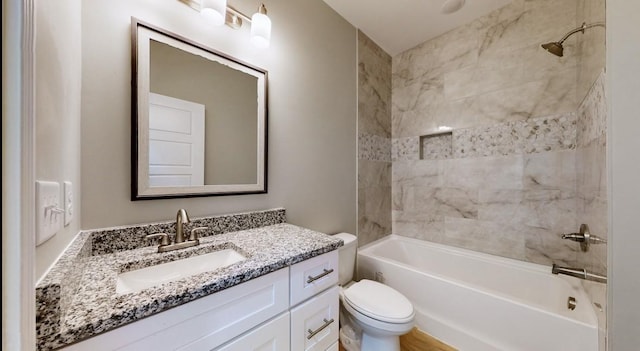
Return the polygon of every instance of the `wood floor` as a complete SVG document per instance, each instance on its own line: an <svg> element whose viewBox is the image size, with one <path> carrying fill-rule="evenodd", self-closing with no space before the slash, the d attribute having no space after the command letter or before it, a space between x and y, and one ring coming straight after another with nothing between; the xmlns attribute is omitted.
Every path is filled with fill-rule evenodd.
<svg viewBox="0 0 640 351"><path fill-rule="evenodd" d="M438 340L421 331L415 328L407 334L400 337L401 351L458 351L454 348L445 344ZM339 351L347 351L340 344Z"/></svg>

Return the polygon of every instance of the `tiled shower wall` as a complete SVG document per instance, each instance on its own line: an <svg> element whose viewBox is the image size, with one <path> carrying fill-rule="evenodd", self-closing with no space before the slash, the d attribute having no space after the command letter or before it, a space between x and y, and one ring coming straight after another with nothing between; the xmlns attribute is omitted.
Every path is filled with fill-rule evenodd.
<svg viewBox="0 0 640 351"><path fill-rule="evenodd" d="M604 38L574 35L565 42L565 55L561 59L539 48L541 43L555 41L585 20L590 23L598 11L597 0L516 0L505 7L393 57L392 100L392 206L393 233L543 264L585 265L597 273L603 273L606 249L599 247L586 254L579 251L579 244L558 238L560 233L577 232L580 223L588 220L594 234L606 237L606 203L604 147L605 111L601 85L604 60Z"/></svg>
<svg viewBox="0 0 640 351"><path fill-rule="evenodd" d="M391 209L391 57L363 33L359 31L358 36L358 145L358 242L361 246L387 235L392 232Z"/></svg>

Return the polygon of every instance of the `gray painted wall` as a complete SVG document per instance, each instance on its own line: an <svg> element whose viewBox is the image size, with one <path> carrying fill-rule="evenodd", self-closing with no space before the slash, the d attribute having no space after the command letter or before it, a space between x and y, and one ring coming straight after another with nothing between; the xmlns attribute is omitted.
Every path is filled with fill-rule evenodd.
<svg viewBox="0 0 640 351"><path fill-rule="evenodd" d="M81 100L81 0L63 0L54 2L41 0L36 2L36 125L36 180L55 181L61 184L61 202L64 181L71 181L74 189L74 217L71 223L46 242L36 248L36 277L40 277L49 266L53 263L79 230L82 218L80 190L81 184L80 148Z"/></svg>
<svg viewBox="0 0 640 351"><path fill-rule="evenodd" d="M59 49L68 45L80 45L79 33L82 32L82 119L67 120L46 132L57 138L70 135L68 131L81 128L82 138L80 147L71 150L59 145L38 152L38 159L58 154L70 159L75 152L81 152L81 159L67 166L60 164L54 170L81 168L82 185L75 197L83 203L75 212L82 229L88 229L174 219L178 208L185 208L193 217L277 207L286 207L288 222L328 233L356 231L356 109L356 30L323 2L314 0L265 2L273 23L271 47L267 50L256 49L249 43L249 27L234 31L228 27L213 27L204 22L196 11L176 0L165 0L152 2L119 0L107 2L82 2L82 27L76 29L73 43L59 43ZM263 68L269 72L268 194L155 200L131 202L130 197L130 123L131 36L130 25L132 16L187 37ZM58 235L54 244L44 246L37 251L38 277L50 265L72 239L77 229L64 236ZM257 2L242 0L232 4L240 10L251 15L257 8Z"/></svg>

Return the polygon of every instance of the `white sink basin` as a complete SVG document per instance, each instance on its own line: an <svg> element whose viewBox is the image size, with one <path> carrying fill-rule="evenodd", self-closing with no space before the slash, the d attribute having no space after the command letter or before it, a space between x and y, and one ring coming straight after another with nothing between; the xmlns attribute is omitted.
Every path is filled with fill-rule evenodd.
<svg viewBox="0 0 640 351"><path fill-rule="evenodd" d="M152 266L119 274L117 278L116 293L122 294L139 291L147 288L201 273L214 270L228 266L246 259L246 257L231 248L195 256Z"/></svg>

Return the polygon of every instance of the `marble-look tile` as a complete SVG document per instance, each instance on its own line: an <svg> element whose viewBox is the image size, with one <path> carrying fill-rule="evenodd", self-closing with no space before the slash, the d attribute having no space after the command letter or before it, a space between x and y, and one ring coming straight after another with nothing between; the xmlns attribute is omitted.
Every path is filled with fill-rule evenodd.
<svg viewBox="0 0 640 351"><path fill-rule="evenodd" d="M452 133L440 133L442 134L426 135L420 137L420 159L426 160L433 159L447 159L452 157Z"/></svg>
<svg viewBox="0 0 640 351"><path fill-rule="evenodd" d="M577 72L575 55L569 55L565 58L554 58L539 47L540 43L567 31L576 24L565 19L575 17L577 0L567 0L558 5L546 0L535 4L525 1L516 1L500 9L400 54L393 58L392 121L394 138L414 136L441 125L447 125L457 128L475 127L499 122L514 121L548 115L575 112L577 101L575 84ZM568 51L573 48L573 44L569 39L566 43Z"/></svg>
<svg viewBox="0 0 640 351"><path fill-rule="evenodd" d="M449 125L455 129L460 128L473 127L505 122L523 120L531 118L575 112L576 108L575 87L572 83L575 78L575 69L568 69L550 77L528 82L511 87L456 100L450 101L450 115L444 115L449 121L438 121L438 123Z"/></svg>
<svg viewBox="0 0 640 351"><path fill-rule="evenodd" d="M553 0L526 0L524 9L525 17L525 35L520 39L528 43L542 43L551 41L554 38L561 36L576 27L576 12L579 0L564 0L560 2ZM567 42L571 39L576 40L572 36Z"/></svg>
<svg viewBox="0 0 640 351"><path fill-rule="evenodd" d="M388 138L366 133L358 133L358 158L361 159L373 161L378 161L391 162L391 140Z"/></svg>
<svg viewBox="0 0 640 351"><path fill-rule="evenodd" d="M421 212L399 211L392 211L393 227L393 233L402 236L437 242L442 242L444 231L444 220Z"/></svg>
<svg viewBox="0 0 640 351"><path fill-rule="evenodd" d="M472 158L443 160L443 184L448 187L460 188L483 189L521 189L523 180L523 158L520 154L515 156Z"/></svg>
<svg viewBox="0 0 640 351"><path fill-rule="evenodd" d="M408 137L406 138L394 138L392 141L392 160L395 161L418 160L420 157L420 137Z"/></svg>
<svg viewBox="0 0 640 351"><path fill-rule="evenodd" d="M439 218L449 217L464 218L478 218L478 189L448 188L418 187L404 187L403 199L405 200L403 210L418 213L428 213L430 217Z"/></svg>
<svg viewBox="0 0 640 351"><path fill-rule="evenodd" d="M392 230L391 203L391 186L381 187L371 187L359 189L358 196L360 201L358 210L359 216L358 239L358 245L361 246L390 234Z"/></svg>
<svg viewBox="0 0 640 351"><path fill-rule="evenodd" d="M362 159L358 160L358 188L373 187L377 186L390 187L392 178L392 163L390 162L373 161Z"/></svg>
<svg viewBox="0 0 640 351"><path fill-rule="evenodd" d="M512 224L523 223L529 220L532 214L528 209L523 199L524 195L523 190L517 189L479 189L479 203L478 218L485 221L489 221Z"/></svg>
<svg viewBox="0 0 640 351"><path fill-rule="evenodd" d="M579 245L572 241L562 239L558 234L550 232L541 228L531 227L526 227L523 233L525 238L525 260L531 262L550 266L554 263L570 267L574 265L577 257L580 253Z"/></svg>
<svg viewBox="0 0 640 351"><path fill-rule="evenodd" d="M587 146L594 142L606 140L607 112L607 107L605 99L605 85L604 87L605 75L602 70L597 80L593 84L591 88L579 107L578 112L578 121L577 142L578 146L583 147Z"/></svg>
<svg viewBox="0 0 640 351"><path fill-rule="evenodd" d="M392 187L437 187L443 185L443 178L444 170L443 165L445 161L439 160L417 160L413 161L397 161L392 163Z"/></svg>
<svg viewBox="0 0 640 351"><path fill-rule="evenodd" d="M502 65L497 67L491 66L482 66L476 65L463 67L457 70L445 73L444 78L444 95L447 100L456 100L479 95L490 92L507 88L521 84L525 81L523 77L524 73L520 62L516 61L511 62L505 61Z"/></svg>
<svg viewBox="0 0 640 351"><path fill-rule="evenodd" d="M576 151L577 187L579 193L584 194L594 194L599 196L606 197L607 187L607 174L606 169L607 151L603 141L598 141L606 138L602 137L601 139L597 140L589 146L581 148Z"/></svg>
<svg viewBox="0 0 640 351"><path fill-rule="evenodd" d="M481 189L479 195L479 202L478 219L507 223L518 223L547 230L558 235L564 233L575 231L576 213L576 197L574 191L549 190L490 190Z"/></svg>
<svg viewBox="0 0 640 351"><path fill-rule="evenodd" d="M358 30L358 65L359 69L358 80L358 127L360 132L391 138L391 57L362 32Z"/></svg>
<svg viewBox="0 0 640 351"><path fill-rule="evenodd" d="M599 57L604 41L597 36L574 36L565 41L565 57L555 57L540 48L540 44L557 38L580 24L581 18L599 20L605 0L515 0L500 9L395 56L392 61L392 200L394 233L473 249L544 264L582 265L595 271L606 270L606 251L600 247L584 255L576 243L560 239L559 234L576 231L581 221L593 220L599 232L606 223L606 119L603 88L604 73L592 85L594 68L603 62ZM435 157L415 140L442 125L452 126L452 158L430 163L415 161L419 152L423 158ZM581 86L589 82L589 95Z"/></svg>
<svg viewBox="0 0 640 351"><path fill-rule="evenodd" d="M576 173L576 150L564 150L566 151L548 152L524 155L523 185L525 189L558 189L568 191L575 191L577 174Z"/></svg>
<svg viewBox="0 0 640 351"><path fill-rule="evenodd" d="M445 224L444 243L450 245L500 256L523 260L525 258L524 249L524 237L521 232L517 229L517 226L490 221L486 221L464 218L456 218L446 217Z"/></svg>

